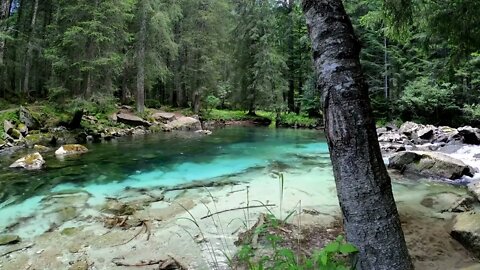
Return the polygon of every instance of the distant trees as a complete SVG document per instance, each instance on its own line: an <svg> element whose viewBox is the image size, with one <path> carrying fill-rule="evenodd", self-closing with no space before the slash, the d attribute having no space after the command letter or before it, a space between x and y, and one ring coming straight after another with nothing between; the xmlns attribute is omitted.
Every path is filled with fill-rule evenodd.
<svg viewBox="0 0 480 270"><path fill-rule="evenodd" d="M320 97L315 90L316 78L313 73L311 51L304 17L301 11L300 0L181 0L175 1L155 0L0 0L0 96L12 102L46 99L57 101L80 98L92 101L103 99L111 100L115 98L124 103L136 102L139 112L146 106L167 105L181 107L190 107L195 113L205 109L208 97L215 97L221 100L218 106L223 108L242 109L253 114L258 109L280 112L308 113L313 116L320 116ZM399 103L407 86L419 77L423 77L437 85L450 84L458 109L457 114L461 114L465 103L472 105L480 102L479 63L479 20L475 12L479 7L477 1L462 0L440 1L400 0L343 0L363 47L361 58L370 91L375 115L386 120L399 115L407 117Z"/></svg>

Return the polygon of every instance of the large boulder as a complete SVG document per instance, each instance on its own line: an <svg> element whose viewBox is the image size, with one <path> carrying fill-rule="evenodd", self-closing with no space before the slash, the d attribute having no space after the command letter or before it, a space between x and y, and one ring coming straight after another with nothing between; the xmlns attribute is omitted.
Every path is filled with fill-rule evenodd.
<svg viewBox="0 0 480 270"><path fill-rule="evenodd" d="M378 141L381 142L386 142L391 143L398 142L402 142L405 137L404 135L401 135L395 132L387 131L383 132L379 132Z"/></svg>
<svg viewBox="0 0 480 270"><path fill-rule="evenodd" d="M473 128L469 126L464 126L466 127L462 127L458 128L458 132L461 137L463 138L463 142L467 144L480 145L480 133L478 129L477 128Z"/></svg>
<svg viewBox="0 0 480 270"><path fill-rule="evenodd" d="M197 119L192 117L185 117L183 116L165 125L166 129L171 130L193 131L202 130L201 122Z"/></svg>
<svg viewBox="0 0 480 270"><path fill-rule="evenodd" d="M10 134L11 132L15 127L10 121L6 120L5 119L3 124L4 126L4 131L6 134Z"/></svg>
<svg viewBox="0 0 480 270"><path fill-rule="evenodd" d="M430 177L435 177L452 179L452 180L461 178L463 176L473 176L475 170L459 160L445 154L434 152L410 151L398 153L389 158L389 163L388 167L394 169L404 172L418 174Z"/></svg>
<svg viewBox="0 0 480 270"><path fill-rule="evenodd" d="M410 136L418 130L424 127L416 123L407 121L408 122L403 123L399 129L398 132L407 136Z"/></svg>
<svg viewBox="0 0 480 270"><path fill-rule="evenodd" d="M433 139L435 128L434 126L427 126L423 128L422 128L417 131L417 136L421 139L425 140L429 140Z"/></svg>
<svg viewBox="0 0 480 270"><path fill-rule="evenodd" d="M469 212L459 214L453 219L452 224L450 235L459 242L473 254L478 258L480 258L480 214Z"/></svg>
<svg viewBox="0 0 480 270"><path fill-rule="evenodd" d="M10 168L23 168L29 170L36 170L41 169L45 162L43 158L40 154L40 153L36 152L36 153L31 154L17 160L12 164L11 163Z"/></svg>
<svg viewBox="0 0 480 270"><path fill-rule="evenodd" d="M117 121L131 126L144 126L148 127L152 124L147 121L137 116L131 114L125 113L120 113L118 114L117 115Z"/></svg>
<svg viewBox="0 0 480 270"><path fill-rule="evenodd" d="M162 112L156 112L158 113L154 113L152 116L155 120L159 122L166 123L172 121L174 121L176 118L174 113Z"/></svg>
<svg viewBox="0 0 480 270"><path fill-rule="evenodd" d="M478 201L480 201L480 180L478 180L470 182L467 186L469 193L470 193L477 198Z"/></svg>
<svg viewBox="0 0 480 270"><path fill-rule="evenodd" d="M78 155L81 154L88 152L88 148L85 147L85 146L77 144L67 144L69 145L64 145L55 151L55 155L60 156Z"/></svg>
<svg viewBox="0 0 480 270"><path fill-rule="evenodd" d="M19 115L20 122L24 123L28 128L28 129L33 130L40 129L41 127L41 125L37 118L26 108L22 106L20 106Z"/></svg>

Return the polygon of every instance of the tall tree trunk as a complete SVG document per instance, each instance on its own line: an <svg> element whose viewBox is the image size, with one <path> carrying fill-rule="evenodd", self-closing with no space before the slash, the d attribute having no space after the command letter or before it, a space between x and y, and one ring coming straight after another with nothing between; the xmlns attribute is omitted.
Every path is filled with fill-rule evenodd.
<svg viewBox="0 0 480 270"><path fill-rule="evenodd" d="M31 30L30 35L28 40L26 57L25 61L24 80L22 93L23 91L23 96L25 96L29 94L29 90L30 84L29 82L30 78L30 73L32 65L33 51L33 39L35 38L36 32L36 25L39 0L35 0L33 10L31 24Z"/></svg>
<svg viewBox="0 0 480 270"><path fill-rule="evenodd" d="M136 107L138 112L144 112L145 108L145 50L146 42L147 20L147 12L145 0L141 0L140 13L140 26L138 42L137 47L137 84Z"/></svg>
<svg viewBox="0 0 480 270"><path fill-rule="evenodd" d="M1 0L0 13L0 21L2 21L8 18L9 16L10 7L11 3L11 0ZM0 39L0 65L1 67L4 63L4 59L5 41L2 39ZM3 30L5 29L0 29Z"/></svg>
<svg viewBox="0 0 480 270"><path fill-rule="evenodd" d="M288 0L288 16L289 20L288 41L288 62L287 60L288 68L288 89L287 98L288 110L291 112L295 112L295 80L294 82L295 77L294 73L295 69L294 62L294 33L294 21L293 16L294 0Z"/></svg>
<svg viewBox="0 0 480 270"><path fill-rule="evenodd" d="M348 241L359 247L357 269L368 270L380 269L403 270L414 269L406 245L392 191L391 181L384 165L378 143L374 120L368 93L368 87L361 69L359 58L361 46L354 34L353 28L341 0L304 0L303 7L312 41L315 67L318 78L317 89L321 91L324 110L326 134L332 161L338 196L344 219L344 225Z"/></svg>

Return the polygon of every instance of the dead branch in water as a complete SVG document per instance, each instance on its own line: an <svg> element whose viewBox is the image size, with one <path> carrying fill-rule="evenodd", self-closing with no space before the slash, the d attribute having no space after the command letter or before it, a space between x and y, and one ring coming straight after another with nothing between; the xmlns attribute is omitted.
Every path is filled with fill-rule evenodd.
<svg viewBox="0 0 480 270"><path fill-rule="evenodd" d="M235 181L211 181L209 182L194 182L180 185L168 188L165 189L165 192L176 191L183 190L196 189L210 187L215 187L232 186L241 184L241 182Z"/></svg>
<svg viewBox="0 0 480 270"><path fill-rule="evenodd" d="M241 210L256 208L265 207L274 207L277 205L273 204L266 204L264 205L259 205L251 206L241 207L229 209L224 210L220 211L207 215L203 217L201 217L201 219L205 219L211 217L211 216L227 212Z"/></svg>
<svg viewBox="0 0 480 270"><path fill-rule="evenodd" d="M30 248L34 246L36 244L32 243L31 244L25 245L15 249L10 250L1 254L0 253L0 258L15 252Z"/></svg>

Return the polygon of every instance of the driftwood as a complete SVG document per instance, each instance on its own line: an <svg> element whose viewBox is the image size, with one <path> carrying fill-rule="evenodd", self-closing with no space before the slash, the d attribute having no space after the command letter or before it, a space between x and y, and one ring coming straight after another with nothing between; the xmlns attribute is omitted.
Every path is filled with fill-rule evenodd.
<svg viewBox="0 0 480 270"><path fill-rule="evenodd" d="M227 212L241 210L256 208L265 207L272 207L277 206L274 204L267 204L263 205L259 205L251 206L241 207L229 209L224 210L220 211L207 215L203 217L201 217L201 219L205 219L215 215Z"/></svg>
<svg viewBox="0 0 480 270"><path fill-rule="evenodd" d="M30 248L34 246L35 244L33 243L29 243L31 244L24 245L20 247L7 251L1 254L0 253L0 258L15 252Z"/></svg>
<svg viewBox="0 0 480 270"><path fill-rule="evenodd" d="M241 184L241 182L235 181L212 181L204 182L206 181L202 182L194 182L180 185L171 187L169 188L165 188L165 192L184 190L195 189L211 187L215 187L232 186Z"/></svg>
<svg viewBox="0 0 480 270"><path fill-rule="evenodd" d="M124 258L114 258L111 262L117 266L132 267L141 267L146 266L159 265L158 270L187 270L188 268L171 256L168 256L168 258L164 260L143 260L137 263L132 263L134 264L123 262Z"/></svg>
<svg viewBox="0 0 480 270"><path fill-rule="evenodd" d="M118 246L127 244L139 236L142 232L147 233L147 241L149 241L151 234L151 229L149 224L148 221L142 221L141 226L142 226L138 232L131 238L127 241L119 244L114 245L111 247L116 247Z"/></svg>

